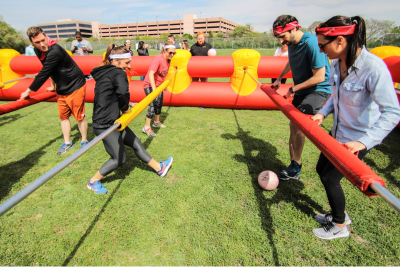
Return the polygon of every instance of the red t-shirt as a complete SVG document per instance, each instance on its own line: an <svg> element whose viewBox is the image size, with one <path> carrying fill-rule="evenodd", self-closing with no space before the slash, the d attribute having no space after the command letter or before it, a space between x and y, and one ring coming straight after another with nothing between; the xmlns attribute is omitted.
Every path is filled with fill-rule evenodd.
<svg viewBox="0 0 400 267"><path fill-rule="evenodd" d="M166 60L163 53L160 54L154 57L147 73L144 80L144 88L152 87L151 86L149 78L149 72L151 71L155 71L154 75L155 83L156 87L157 87L163 83L168 72L170 65Z"/></svg>

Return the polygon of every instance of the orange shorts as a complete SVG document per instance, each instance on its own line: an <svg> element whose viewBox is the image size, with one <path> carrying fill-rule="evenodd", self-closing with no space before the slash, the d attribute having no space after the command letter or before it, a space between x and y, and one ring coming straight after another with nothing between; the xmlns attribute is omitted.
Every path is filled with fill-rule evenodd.
<svg viewBox="0 0 400 267"><path fill-rule="evenodd" d="M86 84L71 94L69 95L57 95L57 101L59 112L59 116L61 120L65 120L68 119L72 114L77 121L82 121L85 117L85 100L86 88Z"/></svg>

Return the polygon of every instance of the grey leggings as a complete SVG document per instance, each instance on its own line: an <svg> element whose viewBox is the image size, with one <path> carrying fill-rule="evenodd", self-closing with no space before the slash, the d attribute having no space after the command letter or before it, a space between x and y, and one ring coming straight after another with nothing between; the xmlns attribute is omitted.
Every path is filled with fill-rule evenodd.
<svg viewBox="0 0 400 267"><path fill-rule="evenodd" d="M112 172L120 166L126 162L126 154L124 145L132 148L139 159L145 163L149 163L152 158L145 149L144 149L140 140L132 131L128 126L123 131L119 131L115 130L112 132L102 140L106 150L111 157L107 162L103 164L99 171L102 176L105 176ZM108 129L106 128L93 128L93 130L96 135L96 137Z"/></svg>
<svg viewBox="0 0 400 267"><path fill-rule="evenodd" d="M161 114L161 110L163 105L163 92L161 92L152 102L150 105L148 111L147 109L146 117L150 119L152 119L152 118L154 114L159 115ZM146 87L148 88L144 88L144 90L147 97L153 91L152 87Z"/></svg>

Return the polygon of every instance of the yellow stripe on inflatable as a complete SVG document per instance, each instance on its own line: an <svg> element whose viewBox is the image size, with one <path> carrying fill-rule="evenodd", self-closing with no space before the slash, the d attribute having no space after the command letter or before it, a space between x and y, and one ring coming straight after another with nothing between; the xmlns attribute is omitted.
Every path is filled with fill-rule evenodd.
<svg viewBox="0 0 400 267"><path fill-rule="evenodd" d="M189 60L192 56L190 52L185 50L180 49L176 49L176 54L172 59L170 65L169 73L173 72L176 68L178 70L177 71L176 75L172 76L170 86L169 84L168 89L171 93L175 94L178 94L184 91L190 85L191 81L191 77L189 76L187 68Z"/></svg>
<svg viewBox="0 0 400 267"><path fill-rule="evenodd" d="M175 74L175 71L171 72L173 73L167 75L166 80L151 93L145 98L130 110L124 114L118 119L113 123L115 123L119 122L121 124L118 130L121 131L127 127L131 121L139 115L162 91L167 88L171 81L169 78L171 75Z"/></svg>
<svg viewBox="0 0 400 267"><path fill-rule="evenodd" d="M258 80L258 75L257 71L259 62L261 57L260 53L254 50L250 49L242 49L236 51L232 54L232 58L234 62L234 70L233 74L230 78L230 83L233 90L238 94L244 96L251 94L258 86L256 82L248 75L245 75L244 68L254 77Z"/></svg>
<svg viewBox="0 0 400 267"><path fill-rule="evenodd" d="M66 49L65 51L70 55L68 56L72 56L72 52Z"/></svg>
<svg viewBox="0 0 400 267"><path fill-rule="evenodd" d="M17 56L20 56L20 53L15 50L11 49L0 49L0 82L5 82L23 77L23 75L18 74L12 71L10 67L10 63L11 59ZM11 87L19 81L14 82L3 85L5 86L1 89L7 89Z"/></svg>
<svg viewBox="0 0 400 267"><path fill-rule="evenodd" d="M381 58L382 59L384 59L391 56L400 56L400 49L399 47L389 46L383 46L379 47L376 47L370 50L371 53Z"/></svg>

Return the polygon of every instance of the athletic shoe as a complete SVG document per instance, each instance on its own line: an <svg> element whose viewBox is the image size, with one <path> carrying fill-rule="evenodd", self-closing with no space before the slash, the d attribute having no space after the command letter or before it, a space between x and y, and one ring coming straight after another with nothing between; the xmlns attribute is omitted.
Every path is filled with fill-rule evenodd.
<svg viewBox="0 0 400 267"><path fill-rule="evenodd" d="M167 160L160 162L161 169L158 171L157 172L158 175L162 177L164 177L167 173L171 166L173 161L173 157L171 155Z"/></svg>
<svg viewBox="0 0 400 267"><path fill-rule="evenodd" d="M105 187L104 188L100 181L97 181L93 183L90 183L90 178L87 185L87 187L88 189L93 191L97 194L106 194L108 191Z"/></svg>
<svg viewBox="0 0 400 267"><path fill-rule="evenodd" d="M86 141L80 143L81 147L82 148L88 144L89 143L86 139Z"/></svg>
<svg viewBox="0 0 400 267"><path fill-rule="evenodd" d="M57 154L60 155L61 155L67 152L68 149L72 149L74 146L71 140L70 143L66 144L68 143L63 143L59 150L58 150Z"/></svg>
<svg viewBox="0 0 400 267"><path fill-rule="evenodd" d="M155 127L156 127L159 128L157 127L166 128L166 126L159 121L159 122L154 121L152 126Z"/></svg>
<svg viewBox="0 0 400 267"><path fill-rule="evenodd" d="M347 225L344 225L344 227L341 227L337 226L337 224L333 222L330 222L321 228L319 228L313 229L313 233L318 237L322 239L332 239L348 237L351 234L348 230Z"/></svg>
<svg viewBox="0 0 400 267"><path fill-rule="evenodd" d="M333 221L333 217L331 213L328 214L320 214L315 216L314 219L319 223L323 224L327 224ZM346 225L350 225L351 224L351 220L348 213L346 211L345 213L345 221Z"/></svg>
<svg viewBox="0 0 400 267"><path fill-rule="evenodd" d="M297 181L299 178L300 173L301 175L301 169L302 165L299 165L296 161L292 160L290 165L284 170L282 172L278 174L278 178L282 180L296 179Z"/></svg>
<svg viewBox="0 0 400 267"><path fill-rule="evenodd" d="M146 129L146 125L142 130L144 134L145 133L147 136L151 137L155 137L156 135L152 130L150 127Z"/></svg>

